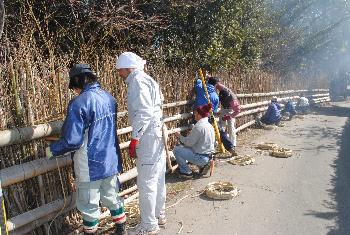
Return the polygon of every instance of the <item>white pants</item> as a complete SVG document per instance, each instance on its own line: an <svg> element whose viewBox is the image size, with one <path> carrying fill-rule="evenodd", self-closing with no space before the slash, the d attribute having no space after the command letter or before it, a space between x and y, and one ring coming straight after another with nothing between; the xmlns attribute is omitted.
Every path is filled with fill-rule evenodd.
<svg viewBox="0 0 350 235"><path fill-rule="evenodd" d="M230 140L234 146L235 148L237 145L237 138L235 124L235 118L232 118L227 121L223 121L222 118L226 115L234 114L232 109L222 109L221 108L220 113L219 125L228 133Z"/></svg>
<svg viewBox="0 0 350 235"><path fill-rule="evenodd" d="M141 138L136 150L137 156L137 169L138 171L137 184L139 191L139 201L141 220L141 224L148 229L154 228L158 227L158 218L161 212L165 210L166 190L165 183L166 161L164 144L161 129L158 127L149 131L145 132Z"/></svg>

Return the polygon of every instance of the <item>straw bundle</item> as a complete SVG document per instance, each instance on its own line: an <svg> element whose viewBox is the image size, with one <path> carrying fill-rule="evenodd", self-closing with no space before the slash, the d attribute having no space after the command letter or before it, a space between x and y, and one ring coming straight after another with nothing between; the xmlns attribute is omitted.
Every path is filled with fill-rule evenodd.
<svg viewBox="0 0 350 235"><path fill-rule="evenodd" d="M238 192L238 188L232 185L231 183L227 182L212 182L207 185L205 189L205 193L209 198L219 200L228 200L233 198L237 196L239 191Z"/></svg>
<svg viewBox="0 0 350 235"><path fill-rule="evenodd" d="M287 158L292 156L293 155L293 151L291 149L283 148L275 148L270 151L270 155L275 157L282 158Z"/></svg>
<svg viewBox="0 0 350 235"><path fill-rule="evenodd" d="M239 156L233 159L228 162L234 165L238 165L241 166L250 165L254 163L255 162L255 158L248 155L244 155L246 156Z"/></svg>

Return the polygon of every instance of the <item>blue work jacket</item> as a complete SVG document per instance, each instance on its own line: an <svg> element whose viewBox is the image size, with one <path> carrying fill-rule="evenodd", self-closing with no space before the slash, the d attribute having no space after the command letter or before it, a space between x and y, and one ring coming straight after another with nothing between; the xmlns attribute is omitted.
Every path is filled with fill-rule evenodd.
<svg viewBox="0 0 350 235"><path fill-rule="evenodd" d="M194 87L196 94L195 102L194 105L194 109L200 106L208 104L208 100L207 99L206 94L202 85L202 81L199 79L197 79L195 83ZM207 89L209 94L210 102L212 103L213 107L213 112L216 113L218 109L219 105L219 99L218 95L215 90L215 88L213 85L207 84Z"/></svg>
<svg viewBox="0 0 350 235"><path fill-rule="evenodd" d="M116 124L117 104L114 97L110 94L102 89L98 83L94 83L86 85L80 94L72 100L69 104L60 139L54 142L50 145L50 149L54 156L58 156L70 152L75 151L74 156L74 168L77 182L88 182L103 179L116 174L121 171L121 162L119 144L116 135Z"/></svg>

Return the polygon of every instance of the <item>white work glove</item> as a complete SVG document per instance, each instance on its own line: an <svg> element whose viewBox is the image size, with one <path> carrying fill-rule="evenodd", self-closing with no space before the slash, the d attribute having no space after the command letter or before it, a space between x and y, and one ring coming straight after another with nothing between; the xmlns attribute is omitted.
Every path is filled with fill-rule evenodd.
<svg viewBox="0 0 350 235"><path fill-rule="evenodd" d="M51 153L50 147L48 147L45 149L46 155L46 156L49 160L50 159L53 157L52 151Z"/></svg>

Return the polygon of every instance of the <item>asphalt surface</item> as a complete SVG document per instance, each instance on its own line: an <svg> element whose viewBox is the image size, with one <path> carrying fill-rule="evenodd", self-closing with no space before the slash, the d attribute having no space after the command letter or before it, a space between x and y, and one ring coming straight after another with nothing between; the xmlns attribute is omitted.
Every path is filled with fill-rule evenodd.
<svg viewBox="0 0 350 235"><path fill-rule="evenodd" d="M265 235L276 234L307 235L312 234L345 235L350 234L350 122L348 118L350 114L350 103L338 103L336 107L326 107L318 108L316 113L307 115L302 119L297 119L287 122L285 126L275 130L259 132L255 131L248 132L251 140L239 148L239 154L249 154L257 158L254 165L241 167L222 162L218 164L214 176L190 181L190 188L168 201L167 206L173 205L183 196L187 197L167 211L167 226L162 230L161 234L219 235L223 234L234 235ZM228 181L238 186L241 191L239 196L233 200L223 201L213 201L198 193L209 183L214 181ZM261 142L273 142L283 147L294 149L294 156L286 159L274 158L265 153L260 155L253 146ZM178 180L171 178L169 184L171 185Z"/></svg>

